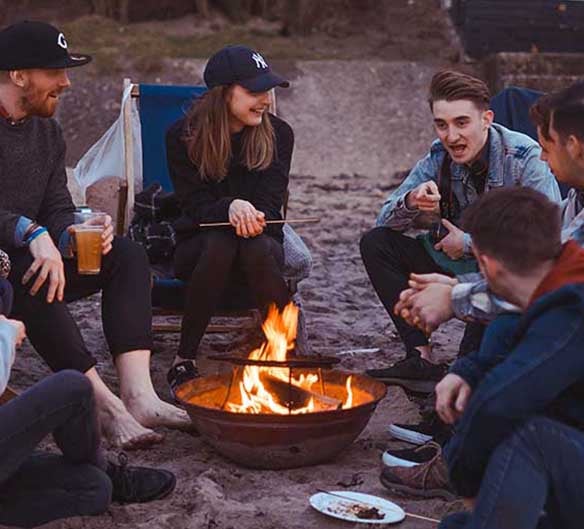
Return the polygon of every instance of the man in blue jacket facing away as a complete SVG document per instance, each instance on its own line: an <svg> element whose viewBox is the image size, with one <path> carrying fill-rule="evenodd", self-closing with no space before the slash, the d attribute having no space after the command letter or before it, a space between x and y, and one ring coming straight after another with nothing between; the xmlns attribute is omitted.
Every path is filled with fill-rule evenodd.
<svg viewBox="0 0 584 529"><path fill-rule="evenodd" d="M575 241L561 242L561 221L559 207L531 188L491 191L465 211L463 224L472 237L474 254L492 292L521 309L523 315L503 317L489 327L479 351L459 360L455 369L441 381L437 388L437 411L446 423L456 423L455 434L443 449L451 484L462 497L477 497L473 513L460 513L444 519L440 528L531 529L545 527L580 528L584 513L582 494L584 487L584 356L584 251ZM420 470L436 476L441 461L437 460ZM387 485L399 485L389 469L381 478Z"/></svg>

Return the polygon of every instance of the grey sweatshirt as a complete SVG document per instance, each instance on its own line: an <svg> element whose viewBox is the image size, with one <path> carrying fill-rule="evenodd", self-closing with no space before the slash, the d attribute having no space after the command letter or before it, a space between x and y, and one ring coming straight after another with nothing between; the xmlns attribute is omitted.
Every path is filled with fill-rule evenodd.
<svg viewBox="0 0 584 529"><path fill-rule="evenodd" d="M16 247L22 246L21 236L29 220L33 220L47 228L55 244L59 244L60 237L66 228L74 222L74 215L75 208L68 189L65 168L65 144L60 127L54 119L32 117L12 126L6 119L0 118L0 246L9 253Z"/></svg>

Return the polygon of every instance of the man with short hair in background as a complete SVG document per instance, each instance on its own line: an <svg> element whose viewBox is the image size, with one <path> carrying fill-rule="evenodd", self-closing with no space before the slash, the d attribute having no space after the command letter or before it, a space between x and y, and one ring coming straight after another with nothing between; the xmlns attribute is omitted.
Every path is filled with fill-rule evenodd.
<svg viewBox="0 0 584 529"><path fill-rule="evenodd" d="M572 239L562 245L560 209L540 194L528 189L514 189L486 195L464 215L464 224L473 238L473 246L481 271L493 293L521 309L522 316L499 320L487 329L480 351L468 356L465 369L447 375L437 387L437 409L443 421L456 425L454 436L443 448L451 483L461 496L476 498L473 512L450 516L442 522L441 528L532 529L543 527L579 528L584 514L582 492L584 485L584 365L584 250ZM436 459L431 463L419 466L417 472L435 473L441 461ZM390 488L399 480L388 468L381 477ZM508 226L501 231L501 224L506 221Z"/></svg>

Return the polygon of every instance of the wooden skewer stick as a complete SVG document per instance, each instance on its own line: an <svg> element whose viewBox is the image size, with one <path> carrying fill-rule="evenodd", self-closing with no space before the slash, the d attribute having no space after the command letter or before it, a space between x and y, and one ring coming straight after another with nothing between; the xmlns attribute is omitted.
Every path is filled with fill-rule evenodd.
<svg viewBox="0 0 584 529"><path fill-rule="evenodd" d="M359 500L355 500L355 499L328 491L323 489L317 488L317 491L328 495L343 499L352 503L368 507L368 508L383 509L383 507ZM405 515L414 518L434 523L440 523L440 520L427 517L420 515L409 513L404 511Z"/></svg>
<svg viewBox="0 0 584 529"><path fill-rule="evenodd" d="M310 217L302 219L294 219L274 220L270 220L266 221L266 224L295 224L316 223L320 222L320 218ZM215 227L224 227L233 226L228 222L216 222L212 223L202 223L198 225L200 228Z"/></svg>

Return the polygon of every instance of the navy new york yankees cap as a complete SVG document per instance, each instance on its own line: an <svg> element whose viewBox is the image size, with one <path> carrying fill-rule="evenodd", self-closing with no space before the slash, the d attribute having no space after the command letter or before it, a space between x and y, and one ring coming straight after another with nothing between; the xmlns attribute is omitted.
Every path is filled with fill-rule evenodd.
<svg viewBox="0 0 584 529"><path fill-rule="evenodd" d="M269 65L259 53L247 47L240 45L233 45L222 48L209 59L204 72L204 80L208 88L225 85L238 84L253 92L262 92L267 91L277 86L288 87L290 82L271 71Z"/></svg>
<svg viewBox="0 0 584 529"><path fill-rule="evenodd" d="M0 69L5 71L27 69L56 69L77 67L89 63L92 59L90 55L69 54L67 42L63 33L55 27L47 23L31 21L22 21L0 30Z"/></svg>

